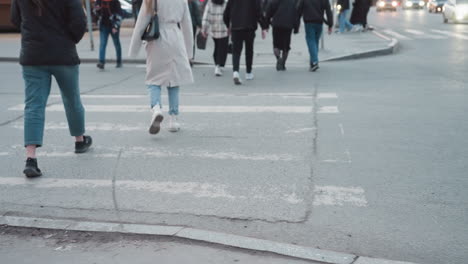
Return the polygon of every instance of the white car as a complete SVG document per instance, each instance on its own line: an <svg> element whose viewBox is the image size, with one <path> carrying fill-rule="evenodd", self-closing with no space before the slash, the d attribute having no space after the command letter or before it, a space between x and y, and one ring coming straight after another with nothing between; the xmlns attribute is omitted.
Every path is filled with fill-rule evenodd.
<svg viewBox="0 0 468 264"><path fill-rule="evenodd" d="M443 20L444 23L453 22L457 23L462 22L468 22L468 0L448 0L444 5L442 10Z"/></svg>

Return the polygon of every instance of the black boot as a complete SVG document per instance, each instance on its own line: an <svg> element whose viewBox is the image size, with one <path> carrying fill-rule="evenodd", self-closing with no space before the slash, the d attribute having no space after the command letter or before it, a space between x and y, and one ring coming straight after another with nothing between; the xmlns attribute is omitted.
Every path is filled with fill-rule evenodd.
<svg viewBox="0 0 468 264"><path fill-rule="evenodd" d="M276 66L276 70L279 71L281 70L281 64L282 66L281 57L281 52L278 48L274 48L274 54L277 60Z"/></svg>
<svg viewBox="0 0 468 264"><path fill-rule="evenodd" d="M42 176L42 172L41 171L38 167L37 160L36 158L28 158L26 161L26 165L24 170L23 171L26 177L31 178Z"/></svg>
<svg viewBox="0 0 468 264"><path fill-rule="evenodd" d="M89 136L84 135L83 137L83 141L79 142L75 142L75 153L77 153L78 154L87 152L90 147L92 144L92 138Z"/></svg>
<svg viewBox="0 0 468 264"><path fill-rule="evenodd" d="M289 51L283 51L282 53L281 66L281 70L283 71L287 70L286 69L285 65L288 57Z"/></svg>

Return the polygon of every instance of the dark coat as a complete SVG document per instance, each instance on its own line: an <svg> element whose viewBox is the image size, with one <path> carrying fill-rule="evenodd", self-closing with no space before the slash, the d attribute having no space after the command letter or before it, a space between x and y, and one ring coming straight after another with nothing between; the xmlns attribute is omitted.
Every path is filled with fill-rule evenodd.
<svg viewBox="0 0 468 264"><path fill-rule="evenodd" d="M257 24L260 24L261 28L264 29L268 28L268 26L264 19L261 0L229 0L225 10L223 19L228 28L231 28L231 30L257 30Z"/></svg>
<svg viewBox="0 0 468 264"><path fill-rule="evenodd" d="M299 16L297 8L298 0L270 0L267 6L266 11L266 21L270 23L274 27L291 29L298 30L300 22Z"/></svg>
<svg viewBox="0 0 468 264"><path fill-rule="evenodd" d="M361 24L364 26L368 25L367 24L367 15L369 11L370 7L372 3L372 0L356 0L353 4L353 9L351 14L350 21L353 24Z"/></svg>
<svg viewBox="0 0 468 264"><path fill-rule="evenodd" d="M336 4L341 6L341 10L349 10L350 8L350 0L339 0L336 2L338 3Z"/></svg>
<svg viewBox="0 0 468 264"><path fill-rule="evenodd" d="M76 48L76 44L81 40L86 30L86 17L80 0L49 0L43 1L44 7L41 15L31 0L13 0L11 8L11 22L21 30L21 43L20 64L25 65L76 65L80 63Z"/></svg>
<svg viewBox="0 0 468 264"><path fill-rule="evenodd" d="M330 5L329 0L300 0L298 7L299 16L303 16L304 23L312 23L321 24L325 22L329 27L333 27L333 17ZM324 15L325 13L328 19L324 20Z"/></svg>
<svg viewBox="0 0 468 264"><path fill-rule="evenodd" d="M98 16L98 25L100 26L102 25L118 29L120 28L123 18L122 16L123 12L120 2L117 0L106 1L104 0L96 0L95 4L95 14ZM96 7L100 7L98 10Z"/></svg>

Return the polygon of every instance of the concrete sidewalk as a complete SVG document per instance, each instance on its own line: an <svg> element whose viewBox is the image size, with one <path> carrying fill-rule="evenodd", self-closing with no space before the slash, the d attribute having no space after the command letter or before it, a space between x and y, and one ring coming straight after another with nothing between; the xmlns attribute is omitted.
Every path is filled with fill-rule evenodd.
<svg viewBox="0 0 468 264"><path fill-rule="evenodd" d="M319 57L320 61L326 61L363 58L375 56L391 54L396 50L398 43L396 40L386 38L376 32L365 32L340 34L324 35L324 48L320 50ZM20 33L4 33L0 35L0 61L17 61L20 53ZM257 32L257 36L255 44L255 50L254 65L270 65L275 63L275 59L272 53L272 37L270 32L265 40L262 40L260 32ZM307 65L309 56L305 38L304 28L302 27L300 33L292 36L292 49L289 56L288 64L302 64ZM93 31L94 43L94 51L91 50L91 42L87 33L78 45L79 55L83 63L96 63L98 59L99 49L99 31ZM128 57L128 50L133 29L129 26L121 29L121 39L122 51L124 63L145 63L145 53L143 48L136 59L132 59ZM205 50L196 50L195 62L201 64L212 64L213 41L209 39ZM109 39L106 53L107 63L114 63L116 57L115 50L111 39ZM231 58L229 55L227 64L231 66ZM245 59L241 57L241 63L244 63Z"/></svg>

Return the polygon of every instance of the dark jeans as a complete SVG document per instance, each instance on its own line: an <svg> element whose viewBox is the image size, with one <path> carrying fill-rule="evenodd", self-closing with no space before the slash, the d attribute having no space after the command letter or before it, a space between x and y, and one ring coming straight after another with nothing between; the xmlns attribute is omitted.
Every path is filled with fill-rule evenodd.
<svg viewBox="0 0 468 264"><path fill-rule="evenodd" d="M306 39L309 51L310 57L310 65L318 63L319 41L322 34L323 28L323 27L322 23L318 24L312 23L305 23L305 25Z"/></svg>
<svg viewBox="0 0 468 264"><path fill-rule="evenodd" d="M290 49L291 39L292 29L285 28L273 27L273 42L274 48L284 51L289 51Z"/></svg>
<svg viewBox="0 0 468 264"><path fill-rule="evenodd" d="M253 30L233 30L231 34L232 34L233 50L232 58L233 62L233 71L239 71L240 65L240 59L243 47L244 41L245 43L246 50L245 53L247 73L252 73L252 68L254 51L254 47L255 31Z"/></svg>
<svg viewBox="0 0 468 264"><path fill-rule="evenodd" d="M64 105L70 133L73 136L80 136L84 134L85 130L85 112L80 98L79 81L79 66L61 66L55 65L53 66L22 66L25 86L24 130L24 142L25 146L30 145L42 146L44 130L45 114L47 103L51 88L52 76L55 77L61 93L62 99Z"/></svg>
<svg viewBox="0 0 468 264"><path fill-rule="evenodd" d="M224 38L213 38L215 45L213 56L215 65L217 65L223 67L225 66L226 61L228 53L229 40L229 36Z"/></svg>
<svg viewBox="0 0 468 264"><path fill-rule="evenodd" d="M106 53L106 49L109 35L111 35L116 51L117 62L118 64L122 62L122 54L120 40L119 33L120 35L120 28L116 34L112 33L112 26L102 25L100 27L100 43L99 58L99 62L105 64Z"/></svg>

